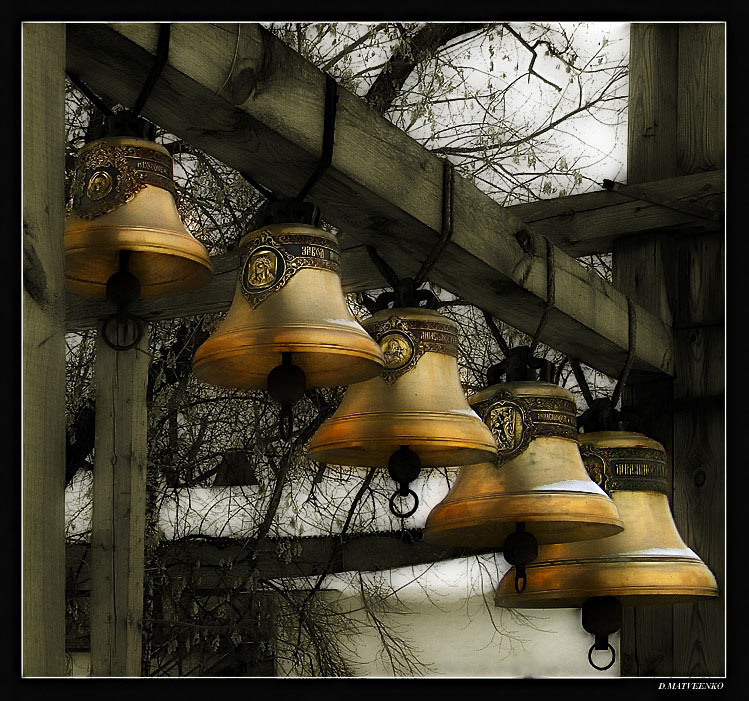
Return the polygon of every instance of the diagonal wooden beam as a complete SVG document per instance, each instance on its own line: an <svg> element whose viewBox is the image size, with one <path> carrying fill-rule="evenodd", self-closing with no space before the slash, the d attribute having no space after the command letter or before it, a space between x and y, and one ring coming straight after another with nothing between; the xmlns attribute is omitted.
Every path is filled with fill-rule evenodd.
<svg viewBox="0 0 749 701"><path fill-rule="evenodd" d="M257 24L173 24L168 62L141 114L284 197L297 194L315 168L322 148L325 75ZM443 162L342 87L339 92L333 161L311 193L328 221L359 243L373 245L390 264L414 274L440 237ZM464 178L454 178L453 236L433 268L429 279L526 333L534 334L546 304L546 248L542 237ZM555 251L555 305L539 339L613 377L619 374L628 352L627 297L560 250ZM67 68L108 101L131 106L154 60L158 34L157 24L89 24L68 24ZM637 345L629 381L634 382L673 372L671 327L645 310L637 308Z"/></svg>
<svg viewBox="0 0 749 701"><path fill-rule="evenodd" d="M681 234L722 230L723 224L720 219L724 207L725 173L722 169L649 182L627 187L625 192L622 187L510 206L509 211L570 255L579 256L611 252L617 239L637 234L676 231Z"/></svg>

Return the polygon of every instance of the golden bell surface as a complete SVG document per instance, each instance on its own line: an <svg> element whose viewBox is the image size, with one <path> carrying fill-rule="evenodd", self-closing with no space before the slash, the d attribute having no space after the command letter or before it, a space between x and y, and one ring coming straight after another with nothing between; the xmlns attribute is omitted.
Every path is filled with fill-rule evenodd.
<svg viewBox="0 0 749 701"><path fill-rule="evenodd" d="M498 446L498 460L463 466L448 494L428 515L423 538L429 542L450 547L502 547L506 537L515 530L517 523L523 522L539 543L557 543L606 537L622 531L622 525L617 509L611 498L588 476L578 448L574 400L569 391L553 383L530 381L514 381L494 385L472 396L469 401L491 429Z"/></svg>
<svg viewBox="0 0 749 701"><path fill-rule="evenodd" d="M530 608L578 607L590 597L616 596L623 605L674 603L719 595L715 577L697 555L685 545L676 528L668 504L665 472L666 456L661 444L639 433L619 431L603 431L580 434L580 449L591 477L601 483L616 504L624 524L624 530L619 534L599 540L541 546L536 562L527 566L528 577L524 592L517 594L513 577L505 575L499 584L495 600L496 606Z"/></svg>
<svg viewBox="0 0 749 701"><path fill-rule="evenodd" d="M305 373L307 387L326 387L351 384L370 379L382 371L383 356L379 346L354 318L348 308L341 286L339 267L339 247L335 235L311 225L299 223L271 223L245 235L240 242L240 268L234 297L230 309L211 337L197 349L193 362L194 374L202 381L214 385L244 389L266 389L268 373L282 362L282 353L292 353L291 361Z"/></svg>
<svg viewBox="0 0 749 701"><path fill-rule="evenodd" d="M141 298L154 298L186 292L204 286L211 279L212 267L205 247L186 230L176 209L171 156L165 148L147 139L129 136L110 136L88 143L77 153L71 205L65 224L64 245L66 276L69 289L78 294L105 298L107 281L119 269L121 252L130 252L128 259L129 271L139 279Z"/></svg>
<svg viewBox="0 0 749 701"><path fill-rule="evenodd" d="M378 311L362 323L383 349L386 367L381 375L366 382L348 387L336 412L324 422L310 440L308 448L311 457L323 463L356 466L387 466L390 456L403 445L418 453L422 467L457 465L495 458L496 447L492 434L466 402L460 382L457 363L458 326L434 310L420 307L406 307Z"/></svg>

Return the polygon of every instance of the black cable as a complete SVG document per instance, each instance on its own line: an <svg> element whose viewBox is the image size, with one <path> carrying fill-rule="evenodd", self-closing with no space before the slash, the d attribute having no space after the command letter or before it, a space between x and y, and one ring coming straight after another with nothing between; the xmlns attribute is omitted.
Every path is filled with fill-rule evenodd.
<svg viewBox="0 0 749 701"><path fill-rule="evenodd" d="M547 264L546 268L547 286L547 298L543 313L531 342L529 352L529 356L533 356L536 347L541 333L547 322L551 309L554 305L555 297L554 270L554 246L548 238L544 237L546 244Z"/></svg>
<svg viewBox="0 0 749 701"><path fill-rule="evenodd" d="M400 279L391 266L379 255L374 247L366 245L365 248L370 258L375 265L378 271L390 286L395 290L400 286Z"/></svg>
<svg viewBox="0 0 749 701"><path fill-rule="evenodd" d="M442 216L441 236L428 255L414 279L414 286L417 287L425 281L427 275L442 252L451 239L453 232L454 174L454 166L449 160L443 159Z"/></svg>
<svg viewBox="0 0 749 701"><path fill-rule="evenodd" d="M66 74L71 81L76 87L94 106L99 112L106 116L112 115L113 113L112 109L107 105L84 83L80 79L76 74L66 71Z"/></svg>
<svg viewBox="0 0 749 701"><path fill-rule="evenodd" d="M636 308L634 302L627 296L628 308L628 351L624 366L621 371L611 398L611 405L613 409L618 402L622 391L625 384L634 359L636 346Z"/></svg>
<svg viewBox="0 0 749 701"><path fill-rule="evenodd" d="M300 201L304 200L314 186L332 162L335 122L338 96L337 91L337 84L334 78L326 73L324 119L322 153L316 168L307 182L300 191L296 198Z"/></svg>
<svg viewBox="0 0 749 701"><path fill-rule="evenodd" d="M161 23L159 29L159 34L156 52L156 60L138 96L132 109L133 116L137 116L145 104L151 92L167 61L170 41L171 25L168 23Z"/></svg>
<svg viewBox="0 0 749 701"><path fill-rule="evenodd" d="M588 407L591 408L593 401L593 396L581 367L579 360L573 358L569 358L570 365L576 380Z"/></svg>

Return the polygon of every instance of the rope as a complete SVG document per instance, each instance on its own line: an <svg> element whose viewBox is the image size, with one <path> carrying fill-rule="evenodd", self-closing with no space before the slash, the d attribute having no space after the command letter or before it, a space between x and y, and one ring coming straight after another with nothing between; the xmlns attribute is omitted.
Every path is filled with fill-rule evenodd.
<svg viewBox="0 0 749 701"><path fill-rule="evenodd" d="M229 81L233 72L235 66L238 53L238 46L240 38L241 30L241 24L237 22L237 27L238 27L236 39L234 52L231 64L225 80L221 87L217 90L215 94L218 95L220 94Z"/></svg>
<svg viewBox="0 0 749 701"><path fill-rule="evenodd" d="M546 244L546 251L547 263L546 267L547 287L547 297L545 307L529 348L529 356L533 356L536 347L541 333L547 322L551 309L554 305L555 296L554 273L554 246L548 238L544 237Z"/></svg>
<svg viewBox="0 0 749 701"><path fill-rule="evenodd" d="M636 306L630 297L627 297L628 307L628 351L625 363L621 371L611 398L611 405L613 409L618 402L624 386L625 385L634 359L636 346Z"/></svg>

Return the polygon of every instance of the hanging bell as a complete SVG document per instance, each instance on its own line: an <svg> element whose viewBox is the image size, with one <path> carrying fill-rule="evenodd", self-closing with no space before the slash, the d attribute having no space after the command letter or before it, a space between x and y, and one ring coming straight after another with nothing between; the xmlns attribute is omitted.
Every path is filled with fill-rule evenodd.
<svg viewBox="0 0 749 701"><path fill-rule="evenodd" d="M382 348L386 367L379 377L348 387L336 412L320 426L309 442L309 456L323 463L349 466L392 467L391 457L402 457L406 474L418 473L419 467L459 465L495 458L496 446L492 434L467 403L460 382L457 363L458 329L456 324L432 309L421 307L399 307L377 311L362 324Z"/></svg>
<svg viewBox="0 0 749 701"><path fill-rule="evenodd" d="M495 384L469 398L469 402L491 429L498 446L497 460L462 467L448 494L428 515L423 538L437 545L449 547L495 547L504 549L506 560L513 540L528 539L531 533L539 544L605 538L623 530L615 504L587 474L578 450L575 403L569 391L553 383L528 380L521 380ZM532 561L533 552L529 557L519 556L519 562Z"/></svg>
<svg viewBox="0 0 749 701"><path fill-rule="evenodd" d="M120 113L107 117L103 136L87 144L77 153L68 213L65 224L64 247L66 276L69 289L74 293L96 297L107 297L107 282L121 267L121 254L128 253L128 270L139 282L139 297L154 298L182 293L201 287L211 279L212 267L205 247L187 231L181 220L175 204L176 191L172 177L172 158L167 150L152 140L152 125L127 113Z"/></svg>
<svg viewBox="0 0 749 701"><path fill-rule="evenodd" d="M503 576L496 593L496 605L502 607L538 608L581 607L589 598L614 597L623 605L675 603L718 596L716 579L706 565L682 540L673 521L666 494L666 455L661 444L639 433L623 431L598 431L580 434L580 450L588 473L611 497L619 511L624 527L622 532L604 539L542 546L536 561L528 566L528 583L521 596L516 592L511 577Z"/></svg>
<svg viewBox="0 0 749 701"><path fill-rule="evenodd" d="M342 290L339 269L340 251L336 236L318 227L319 211L310 204L293 201L281 201L269 204L258 219L258 228L241 238L239 274L231 307L213 335L197 349L193 362L194 372L198 379L209 384L242 389L268 389L269 375L287 370L290 384L297 384L303 393L305 387L327 387L357 383L371 378L381 372L383 365L382 351L350 313ZM279 401L290 404L299 396L292 387L287 389Z"/></svg>

